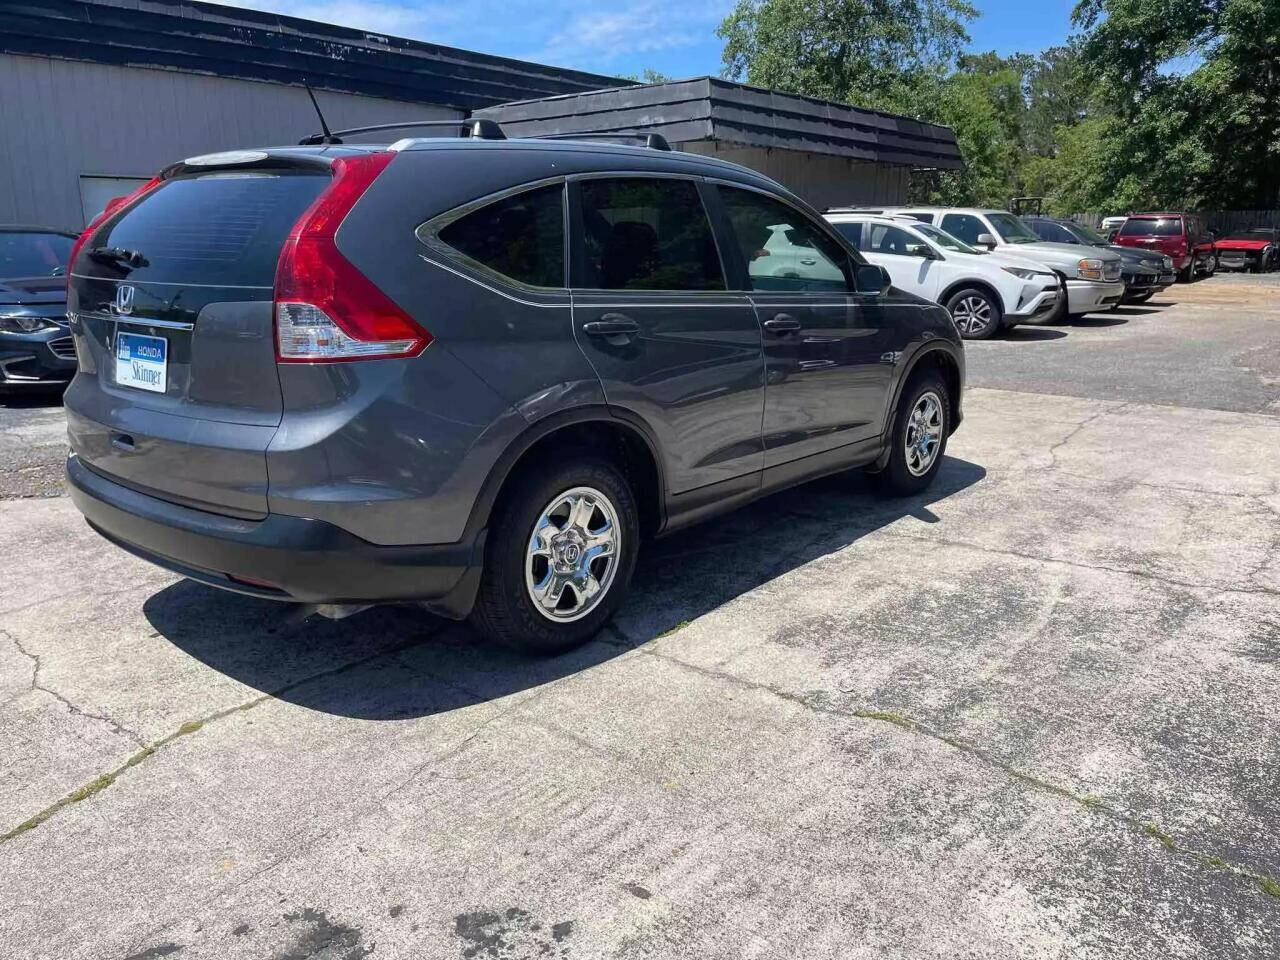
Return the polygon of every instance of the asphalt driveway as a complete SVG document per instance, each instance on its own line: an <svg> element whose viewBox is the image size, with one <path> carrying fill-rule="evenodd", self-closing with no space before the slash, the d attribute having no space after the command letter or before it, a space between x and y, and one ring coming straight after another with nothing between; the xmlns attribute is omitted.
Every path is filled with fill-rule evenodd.
<svg viewBox="0 0 1280 960"><path fill-rule="evenodd" d="M1271 278L1216 278L1173 290L1150 306L1072 327L1038 328L968 349L972 388L937 486L923 499L884 502L852 476L801 487L648 548L633 595L609 632L571 656L534 661L478 642L467 628L400 609L375 609L341 622L297 622L278 606L210 591L140 563L89 532L67 499L13 484L0 506L0 533L10 550L0 607L0 956L30 958L443 958L1276 957L1280 951L1280 285ZM0 455L24 448L12 435L56 407L0 416Z"/></svg>

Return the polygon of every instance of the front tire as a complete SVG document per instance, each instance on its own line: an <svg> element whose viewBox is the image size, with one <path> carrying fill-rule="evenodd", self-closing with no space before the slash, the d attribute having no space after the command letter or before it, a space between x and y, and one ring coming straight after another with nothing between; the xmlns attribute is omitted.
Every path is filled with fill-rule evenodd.
<svg viewBox="0 0 1280 960"><path fill-rule="evenodd" d="M990 338L1000 328L1002 320L1002 311L999 302L987 292L977 287L970 287L959 290L948 299L946 305L962 338L968 340L980 340Z"/></svg>
<svg viewBox="0 0 1280 960"><path fill-rule="evenodd" d="M930 486L940 469L951 427L951 407L947 387L938 373L929 370L913 377L904 389L894 416L888 464L872 477L882 493L891 496L910 496L921 492Z"/></svg>
<svg viewBox="0 0 1280 960"><path fill-rule="evenodd" d="M471 619L476 629L489 638L536 654L556 654L582 644L602 628L625 597L635 565L639 536L639 521L634 495L626 476L610 461L582 450L559 450L561 466L526 471L505 495L490 527L494 533L487 546L483 578Z"/></svg>

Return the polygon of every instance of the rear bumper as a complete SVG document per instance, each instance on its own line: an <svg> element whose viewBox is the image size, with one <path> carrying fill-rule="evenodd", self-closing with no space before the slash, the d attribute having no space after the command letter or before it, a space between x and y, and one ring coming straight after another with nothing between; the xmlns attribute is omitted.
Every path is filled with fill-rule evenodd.
<svg viewBox="0 0 1280 960"><path fill-rule="evenodd" d="M1068 301L1068 312L1074 315L1107 309L1119 302L1125 294L1125 283L1121 280L1111 282L1071 279L1066 282Z"/></svg>
<svg viewBox="0 0 1280 960"><path fill-rule="evenodd" d="M375 545L324 521L272 514L261 520L243 520L186 507L143 494L94 472L73 454L67 460L67 478L71 497L92 528L116 545L154 564L210 586L267 599L309 603L424 602L432 611L458 620L466 616L473 605L483 561L484 531L471 543L411 546Z"/></svg>

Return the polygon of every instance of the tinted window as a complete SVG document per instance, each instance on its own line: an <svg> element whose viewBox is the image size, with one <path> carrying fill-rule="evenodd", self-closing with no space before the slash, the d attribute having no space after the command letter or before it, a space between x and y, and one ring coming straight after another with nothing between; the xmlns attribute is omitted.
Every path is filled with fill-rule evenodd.
<svg viewBox="0 0 1280 960"><path fill-rule="evenodd" d="M856 249L861 249L861 241L863 224L859 222L838 222L831 225Z"/></svg>
<svg viewBox="0 0 1280 960"><path fill-rule="evenodd" d="M1134 218L1129 218L1121 228L1119 232L1119 236L1180 236L1182 232L1182 223L1180 218L1148 218L1144 219Z"/></svg>
<svg viewBox="0 0 1280 960"><path fill-rule="evenodd" d="M563 186L556 184L521 193L495 202L462 217L440 230L438 236L441 241L475 262L503 276L526 285L545 287L565 286L564 264Z"/></svg>
<svg viewBox="0 0 1280 960"><path fill-rule="evenodd" d="M589 289L720 290L726 286L711 228L695 184L688 180L631 178L625 179L593 179L580 181L584 256L582 284Z"/></svg>
<svg viewBox="0 0 1280 960"><path fill-rule="evenodd" d="M933 214L914 212L904 212L900 215L928 224L932 224L933 220Z"/></svg>
<svg viewBox="0 0 1280 960"><path fill-rule="evenodd" d="M919 248L923 247L923 243L900 228L882 224L871 224L870 229L868 246L861 249L878 253L902 256L920 256ZM916 249L914 253L908 250L909 246Z"/></svg>
<svg viewBox="0 0 1280 960"><path fill-rule="evenodd" d="M984 223L977 217L966 214L947 214L943 217L941 228L969 245L977 245L979 235L990 232Z"/></svg>
<svg viewBox="0 0 1280 960"><path fill-rule="evenodd" d="M293 225L331 180L327 174L239 172L188 177L167 181L89 241L89 248L116 247L138 252L146 262L125 270L80 256L76 268L97 276L164 282L257 286L272 286L281 248Z"/></svg>
<svg viewBox="0 0 1280 960"><path fill-rule="evenodd" d="M64 272L74 239L58 234L19 231L15 232L0 232L0 278L22 278L56 276Z"/></svg>
<svg viewBox="0 0 1280 960"><path fill-rule="evenodd" d="M819 227L794 208L764 195L751 191L721 187L720 192L740 250L746 264L751 288L757 290L849 290L848 258L843 248Z"/></svg>
<svg viewBox="0 0 1280 960"><path fill-rule="evenodd" d="M1037 242L1039 238L1029 229L1023 221L1009 213L998 212L988 214L987 218L1002 240L1007 243L1032 243Z"/></svg>
<svg viewBox="0 0 1280 960"><path fill-rule="evenodd" d="M1056 223L1041 219L1033 219L1028 221L1028 225L1035 234L1043 240L1053 242L1072 243L1077 242L1068 229Z"/></svg>

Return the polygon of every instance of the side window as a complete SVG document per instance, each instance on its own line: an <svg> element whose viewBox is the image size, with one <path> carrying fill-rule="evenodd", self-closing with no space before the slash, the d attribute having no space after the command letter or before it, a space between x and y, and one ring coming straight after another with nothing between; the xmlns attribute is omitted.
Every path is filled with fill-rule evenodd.
<svg viewBox="0 0 1280 960"><path fill-rule="evenodd" d="M838 222L831 225L856 249L862 249L861 245L863 224L859 222Z"/></svg>
<svg viewBox="0 0 1280 960"><path fill-rule="evenodd" d="M452 222L438 232L439 240L467 258L504 277L526 285L542 287L564 287L564 257L563 185L555 184L528 191L491 203Z"/></svg>
<svg viewBox="0 0 1280 960"><path fill-rule="evenodd" d="M990 232L980 219L972 215L949 213L944 216L941 224L941 228L969 245L978 246L978 235Z"/></svg>
<svg viewBox="0 0 1280 960"><path fill-rule="evenodd" d="M688 180L661 178L584 179L580 184L584 260L581 284L588 289L723 290L726 285L711 227L695 184Z"/></svg>
<svg viewBox="0 0 1280 960"><path fill-rule="evenodd" d="M747 190L720 186L719 192L748 272L751 289L772 291L827 290L846 292L850 289L849 258L843 248L807 217L788 205L762 194Z"/></svg>
<svg viewBox="0 0 1280 960"><path fill-rule="evenodd" d="M866 250L884 254L903 256L919 256L918 248L923 245L904 230L897 227L881 224L873 224L870 228L870 243ZM908 248L916 248L915 253Z"/></svg>
<svg viewBox="0 0 1280 960"><path fill-rule="evenodd" d="M914 212L904 212L902 215L916 220L922 222L932 225L933 221L933 215L928 213Z"/></svg>

